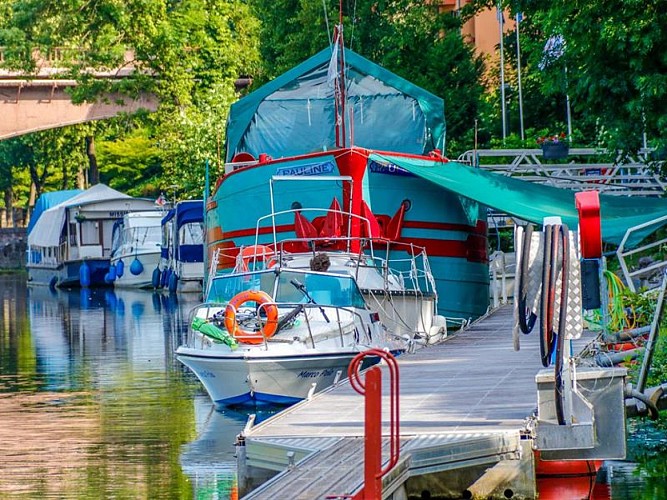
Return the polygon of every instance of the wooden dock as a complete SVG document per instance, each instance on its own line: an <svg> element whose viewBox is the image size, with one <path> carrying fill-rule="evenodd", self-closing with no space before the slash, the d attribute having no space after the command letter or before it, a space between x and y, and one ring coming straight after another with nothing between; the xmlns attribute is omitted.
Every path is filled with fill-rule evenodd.
<svg viewBox="0 0 667 500"><path fill-rule="evenodd" d="M391 477L385 479L385 494L407 477L485 464L487 468L508 458L517 463L532 454L522 441L529 418L537 408L536 375L541 369L538 332L521 337L521 350L514 352L512 340L513 319L511 306L504 306L438 345L429 347L399 358L400 380L400 407L401 461ZM346 381L282 412L245 432L245 464L240 470L257 468L284 472L246 496L253 499L276 498L310 499L352 494L363 482L364 399ZM388 426L388 397L384 398L383 423ZM383 390L389 386L386 367L383 371Z"/></svg>

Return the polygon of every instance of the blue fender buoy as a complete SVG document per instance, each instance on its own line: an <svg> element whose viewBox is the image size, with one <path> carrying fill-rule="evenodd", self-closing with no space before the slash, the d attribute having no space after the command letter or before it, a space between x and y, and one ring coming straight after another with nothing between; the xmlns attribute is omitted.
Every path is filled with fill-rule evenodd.
<svg viewBox="0 0 667 500"><path fill-rule="evenodd" d="M111 284L109 283L113 283L116 280L117 274L115 266L112 264L109 268L109 269L104 278L105 282Z"/></svg>
<svg viewBox="0 0 667 500"><path fill-rule="evenodd" d="M116 275L119 279L120 278L123 276L124 272L124 263L122 259L119 259L117 263L116 264Z"/></svg>
<svg viewBox="0 0 667 500"><path fill-rule="evenodd" d="M91 283L91 274L90 267L85 260L81 265L79 271L80 285L83 287L89 287Z"/></svg>
<svg viewBox="0 0 667 500"><path fill-rule="evenodd" d="M178 276L176 272L172 272L169 278L169 286L168 288L170 293L175 293L177 289L178 283Z"/></svg>
<svg viewBox="0 0 667 500"><path fill-rule="evenodd" d="M159 268L160 267L156 267L153 272L152 277L152 287L156 289L161 287L161 272Z"/></svg>
<svg viewBox="0 0 667 500"><path fill-rule="evenodd" d="M53 276L50 281L49 284L49 288L53 290L54 290L58 282L58 278L55 276Z"/></svg>
<svg viewBox="0 0 667 500"><path fill-rule="evenodd" d="M130 272L134 275L136 276L142 273L144 269L143 265L139 259L135 257L135 258L131 265L130 266Z"/></svg>

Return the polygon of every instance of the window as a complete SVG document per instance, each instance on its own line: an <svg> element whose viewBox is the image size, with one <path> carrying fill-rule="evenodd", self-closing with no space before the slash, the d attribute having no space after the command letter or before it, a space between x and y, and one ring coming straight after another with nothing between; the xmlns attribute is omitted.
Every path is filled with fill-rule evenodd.
<svg viewBox="0 0 667 500"><path fill-rule="evenodd" d="M81 231L81 245L100 245L99 222L95 221L84 221L80 223Z"/></svg>

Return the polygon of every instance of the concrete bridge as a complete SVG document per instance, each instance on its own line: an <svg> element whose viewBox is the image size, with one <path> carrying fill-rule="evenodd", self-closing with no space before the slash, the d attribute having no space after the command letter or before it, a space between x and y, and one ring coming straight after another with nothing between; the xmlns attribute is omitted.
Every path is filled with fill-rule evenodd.
<svg viewBox="0 0 667 500"><path fill-rule="evenodd" d="M153 94L144 93L133 99L117 94L108 94L94 103L73 104L67 91L78 84L75 80L62 79L63 72L62 62L67 54L63 51L55 50L43 57L37 52L33 53L38 71L29 75L0 69L0 140L38 131L113 117L122 112L132 113L140 109L155 111L159 102ZM135 70L133 63L134 55L131 50L125 53L125 64L118 70L94 73L97 78L123 78L132 74ZM0 63L5 59L0 48Z"/></svg>

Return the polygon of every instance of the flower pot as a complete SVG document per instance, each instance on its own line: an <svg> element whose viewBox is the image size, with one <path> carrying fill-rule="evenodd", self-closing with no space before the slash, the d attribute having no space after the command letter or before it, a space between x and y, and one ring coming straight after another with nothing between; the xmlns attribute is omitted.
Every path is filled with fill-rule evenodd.
<svg viewBox="0 0 667 500"><path fill-rule="evenodd" d="M569 151L569 142L545 142L541 144L541 148L543 153L543 158L552 160L561 159L567 158Z"/></svg>

